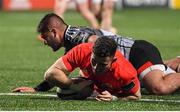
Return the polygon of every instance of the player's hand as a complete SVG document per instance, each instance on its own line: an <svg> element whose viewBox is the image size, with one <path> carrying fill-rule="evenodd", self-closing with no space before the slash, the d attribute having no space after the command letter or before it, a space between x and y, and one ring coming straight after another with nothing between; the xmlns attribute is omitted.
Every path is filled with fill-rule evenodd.
<svg viewBox="0 0 180 112"><path fill-rule="evenodd" d="M113 99L112 95L110 95L112 94L107 91L103 91L102 93L96 96L96 100L99 101L112 101Z"/></svg>
<svg viewBox="0 0 180 112"><path fill-rule="evenodd" d="M33 88L29 87L19 87L15 89L14 88L13 92L26 92L35 93L37 91Z"/></svg>

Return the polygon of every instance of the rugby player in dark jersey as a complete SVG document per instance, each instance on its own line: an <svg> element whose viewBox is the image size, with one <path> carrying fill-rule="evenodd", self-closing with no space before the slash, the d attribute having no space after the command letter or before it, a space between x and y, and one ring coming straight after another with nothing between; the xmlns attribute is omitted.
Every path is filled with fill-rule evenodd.
<svg viewBox="0 0 180 112"><path fill-rule="evenodd" d="M38 26L38 32L42 35L40 36L44 39L44 43L51 47L53 51L56 51L62 47L66 48L65 49L65 53L67 53L70 49L79 44L89 42L94 42L97 38L101 38L101 36L108 36L109 38L113 38L118 44L118 48L127 60L129 60L133 66L134 66L137 71L140 82L141 80L141 85L143 85L150 93L159 95L163 95L170 94L174 92L180 88L180 58L178 58L168 61L167 60L165 65L163 62L160 54L158 49L155 46L148 42L144 40L134 40L130 38L126 38L121 36L115 35L110 32L109 32L102 30L94 29L87 27L76 27L68 25L58 16L54 14L47 14L40 22ZM28 87L21 87L14 89L14 91L19 92L30 92L47 91L54 87L54 86L49 83L45 80L44 81L34 88Z"/></svg>

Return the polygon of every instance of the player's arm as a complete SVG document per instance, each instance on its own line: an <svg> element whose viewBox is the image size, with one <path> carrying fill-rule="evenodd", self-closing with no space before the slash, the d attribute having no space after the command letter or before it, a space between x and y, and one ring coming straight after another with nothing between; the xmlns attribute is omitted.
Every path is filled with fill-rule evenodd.
<svg viewBox="0 0 180 112"><path fill-rule="evenodd" d="M125 96L121 97L123 96L113 95L107 91L104 91L100 94L96 96L96 100L101 101L110 101L125 100L139 100L141 97L140 89L133 95L129 95Z"/></svg>
<svg viewBox="0 0 180 112"><path fill-rule="evenodd" d="M135 79L131 82L123 87L123 91L125 91L121 94L116 93L118 94L115 95L112 95L110 92L106 91L104 91L96 96L96 100L101 101L110 101L125 100L137 100L141 98L141 95L139 82L137 78Z"/></svg>
<svg viewBox="0 0 180 112"><path fill-rule="evenodd" d="M124 100L136 100L141 99L141 98L140 83L137 77L136 77L132 80L128 82L130 83L128 83L124 86L122 87L123 93L118 95L119 99Z"/></svg>
<svg viewBox="0 0 180 112"><path fill-rule="evenodd" d="M126 96L124 97L119 97L119 99L124 100L137 100L141 99L141 96L140 87L137 92L135 94ZM114 99L116 99L115 96Z"/></svg>
<svg viewBox="0 0 180 112"><path fill-rule="evenodd" d="M13 91L14 92L32 92L30 93L39 92L44 92L49 90L53 88L54 86L54 84L52 84L46 80L45 80L42 82L37 86L35 88L22 86L22 87L15 88ZM52 66L48 71L49 72L51 71L49 70L54 70L58 68L54 68L55 64L53 65ZM59 70L61 70L60 68ZM58 71L57 69L56 71ZM58 75L58 72L57 73Z"/></svg>
<svg viewBox="0 0 180 112"><path fill-rule="evenodd" d="M45 92L53 88L55 86L51 84L47 81L45 80L40 83L40 84L33 88L36 92Z"/></svg>
<svg viewBox="0 0 180 112"><path fill-rule="evenodd" d="M46 71L45 76L45 80L49 82L51 84L55 86L62 87L60 88L65 88L69 87L72 83L72 81L69 77L68 79L68 76L69 73L66 67L63 62L62 58L59 59Z"/></svg>
<svg viewBox="0 0 180 112"><path fill-rule="evenodd" d="M121 96L117 95L113 95L107 91L104 91L100 94L96 96L96 100L101 101L110 101L125 100L139 100L141 97L140 89L133 95Z"/></svg>
<svg viewBox="0 0 180 112"><path fill-rule="evenodd" d="M97 95L96 98L97 101L111 101L126 100L137 100L141 98L141 96L140 89L137 91L138 92L133 95L130 95L121 97L117 95L113 95L107 91L103 91L102 93Z"/></svg>
<svg viewBox="0 0 180 112"><path fill-rule="evenodd" d="M38 85L34 88L33 87L21 86L23 87L18 87L11 91L16 92L28 92L32 93L39 92L44 92L49 90L53 88L54 86L47 81L45 80L43 81Z"/></svg>

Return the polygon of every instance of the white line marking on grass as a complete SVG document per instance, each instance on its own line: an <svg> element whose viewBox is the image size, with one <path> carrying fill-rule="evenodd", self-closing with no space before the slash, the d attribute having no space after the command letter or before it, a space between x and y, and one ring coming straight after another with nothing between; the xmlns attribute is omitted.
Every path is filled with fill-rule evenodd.
<svg viewBox="0 0 180 112"><path fill-rule="evenodd" d="M57 95L49 94L39 94L33 93L35 94L31 93L0 93L0 96L36 96L51 97L57 97ZM180 103L180 100L172 100L158 99L141 99L138 101L142 102L140 101L147 102L165 102L176 103ZM88 97L88 99L93 99L95 98Z"/></svg>
<svg viewBox="0 0 180 112"><path fill-rule="evenodd" d="M49 94L40 94L26 93L0 93L0 96L43 96L47 97L45 96L50 97L57 97L57 95Z"/></svg>
<svg viewBox="0 0 180 112"><path fill-rule="evenodd" d="M176 103L180 103L180 100L171 100L159 99L141 99L138 101L151 102L167 102Z"/></svg>

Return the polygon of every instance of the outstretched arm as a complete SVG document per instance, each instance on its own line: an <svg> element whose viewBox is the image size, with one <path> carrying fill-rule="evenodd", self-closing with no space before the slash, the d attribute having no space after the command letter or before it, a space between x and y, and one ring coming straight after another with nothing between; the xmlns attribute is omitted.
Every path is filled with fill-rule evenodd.
<svg viewBox="0 0 180 112"><path fill-rule="evenodd" d="M101 101L110 101L125 100L137 100L141 98L141 96L140 89L133 95L129 95L121 97L113 95L107 91L104 91L100 94L96 96L96 100Z"/></svg>
<svg viewBox="0 0 180 112"><path fill-rule="evenodd" d="M53 88L53 87L58 85L60 86L61 84L59 85L59 82L62 82L62 87L63 85L63 84L70 83L70 79L68 78L64 72L68 73L67 72L66 69L63 63L62 61L61 63L61 58L55 62L47 71L45 74L45 79L47 80L45 80L39 84L39 85L34 88L30 87L19 87L13 90L13 92L33 92L31 93L38 92L44 92L49 90Z"/></svg>
<svg viewBox="0 0 180 112"><path fill-rule="evenodd" d="M137 100L141 99L141 96L140 87L137 92L134 94L122 97L118 97L119 99L124 100Z"/></svg>
<svg viewBox="0 0 180 112"><path fill-rule="evenodd" d="M134 77L136 78L130 81L125 85L120 88L122 89L120 94L119 91L118 91L112 95L111 94L111 93L107 91L103 91L101 94L97 95L96 100L101 101L108 101L123 100L139 100L141 97L140 86L139 81L137 77Z"/></svg>
<svg viewBox="0 0 180 112"><path fill-rule="evenodd" d="M18 87L11 91L16 92L32 92L30 93L39 92L44 92L49 90L53 88L54 86L47 81L45 80L40 83L40 84L33 88L34 87L21 86L23 87Z"/></svg>

